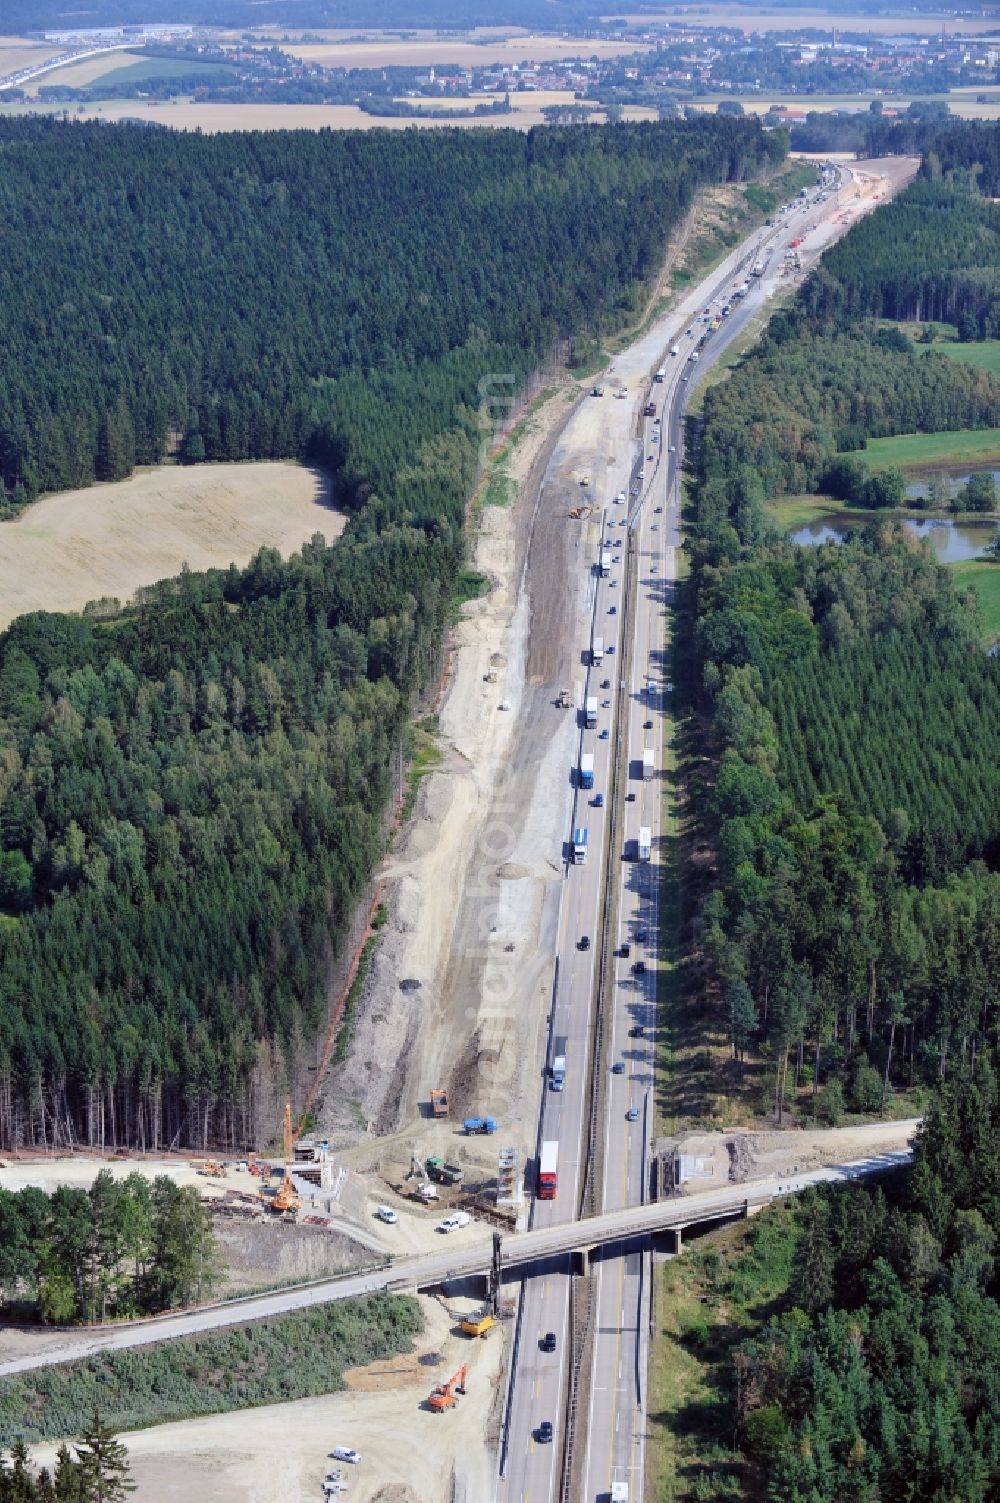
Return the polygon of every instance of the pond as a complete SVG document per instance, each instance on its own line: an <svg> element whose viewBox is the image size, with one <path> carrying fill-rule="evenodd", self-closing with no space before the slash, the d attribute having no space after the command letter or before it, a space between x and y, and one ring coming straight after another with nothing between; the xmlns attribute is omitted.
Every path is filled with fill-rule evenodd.
<svg viewBox="0 0 1000 1503"><path fill-rule="evenodd" d="M952 564L980 556L1000 530L1000 525L993 519L980 521L960 520L935 516L918 518L908 517L902 519L906 529L915 536L929 539L940 564ZM802 545L817 545L829 541L838 541L850 531L864 526L881 513L833 513L819 514L813 521L789 534L791 542Z"/></svg>
<svg viewBox="0 0 1000 1503"><path fill-rule="evenodd" d="M1000 471L992 463L976 466L937 466L924 470L914 470L909 473L906 492L909 497L916 498L926 497L933 488L937 493L934 504L938 506L947 506L948 502L974 474L990 474L1000 486Z"/></svg>

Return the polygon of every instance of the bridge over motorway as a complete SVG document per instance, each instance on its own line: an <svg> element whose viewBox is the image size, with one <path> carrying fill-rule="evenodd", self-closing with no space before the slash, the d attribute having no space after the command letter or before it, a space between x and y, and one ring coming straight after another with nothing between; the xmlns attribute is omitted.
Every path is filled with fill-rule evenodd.
<svg viewBox="0 0 1000 1503"><path fill-rule="evenodd" d="M28 1355L0 1362L0 1378L105 1352L198 1335L339 1300L380 1291L423 1291L451 1281L489 1273L492 1254L492 1235L481 1226L443 1240L441 1250L374 1266L356 1274L323 1280L160 1317L108 1326L66 1330L65 1340ZM505 1237L501 1244L501 1270L512 1275L556 1260L634 1246L667 1235L674 1251L679 1251L684 1229L753 1214L775 1199L823 1182L843 1183L889 1170L910 1161L911 1149L893 1147L861 1159L776 1179L759 1180L705 1192L688 1194ZM897 1143L907 1141L917 1126L917 1120L897 1123Z"/></svg>

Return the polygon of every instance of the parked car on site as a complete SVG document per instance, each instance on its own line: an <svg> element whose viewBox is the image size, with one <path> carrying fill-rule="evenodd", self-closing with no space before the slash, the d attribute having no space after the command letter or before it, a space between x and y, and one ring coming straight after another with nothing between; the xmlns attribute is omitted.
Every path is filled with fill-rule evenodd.
<svg viewBox="0 0 1000 1503"><path fill-rule="evenodd" d="M336 1446L329 1454L333 1459L346 1462L353 1464L360 1464L362 1459L360 1454L352 1448L344 1446Z"/></svg>

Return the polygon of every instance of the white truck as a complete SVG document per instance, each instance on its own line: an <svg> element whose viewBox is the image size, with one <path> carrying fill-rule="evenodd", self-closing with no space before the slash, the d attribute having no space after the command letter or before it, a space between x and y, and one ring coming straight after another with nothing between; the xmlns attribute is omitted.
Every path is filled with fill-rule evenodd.
<svg viewBox="0 0 1000 1503"><path fill-rule="evenodd" d="M652 747L646 746L643 751L643 777L644 781L651 781L654 775L654 752Z"/></svg>
<svg viewBox="0 0 1000 1503"><path fill-rule="evenodd" d="M579 785L581 789L592 789L594 785L594 753L585 753L580 756L579 767Z"/></svg>
<svg viewBox="0 0 1000 1503"><path fill-rule="evenodd" d="M641 827L639 831L637 847L638 853L638 860L641 862L648 862L651 858L651 827Z"/></svg>
<svg viewBox="0 0 1000 1503"><path fill-rule="evenodd" d="M679 344L674 344L671 348L670 352L671 356L675 357L679 355L680 351Z"/></svg>
<svg viewBox="0 0 1000 1503"><path fill-rule="evenodd" d="M665 381L666 371L664 367L659 367L656 372L654 379L656 383L662 383ZM676 345L671 352L672 354L676 353Z"/></svg>
<svg viewBox="0 0 1000 1503"><path fill-rule="evenodd" d="M596 729L597 723L597 698L593 696L586 698L585 711L585 729Z"/></svg>
<svg viewBox="0 0 1000 1503"><path fill-rule="evenodd" d="M611 552L607 549L602 549L600 553L599 566L600 577L606 577L610 575L611 565Z"/></svg>
<svg viewBox="0 0 1000 1503"><path fill-rule="evenodd" d="M627 1481L613 1481L611 1485L610 1498L609 1503L629 1503L629 1485Z"/></svg>
<svg viewBox="0 0 1000 1503"><path fill-rule="evenodd" d="M584 864L586 860L588 844L588 830L584 826L574 829L572 846L574 864Z"/></svg>
<svg viewBox="0 0 1000 1503"><path fill-rule="evenodd" d="M602 636L594 636L591 648L591 666L597 666L603 662L604 652L604 645Z"/></svg>
<svg viewBox="0 0 1000 1503"><path fill-rule="evenodd" d="M567 1040L565 1036L557 1036L554 1040L550 1083L552 1091L561 1091L564 1087L566 1067Z"/></svg>

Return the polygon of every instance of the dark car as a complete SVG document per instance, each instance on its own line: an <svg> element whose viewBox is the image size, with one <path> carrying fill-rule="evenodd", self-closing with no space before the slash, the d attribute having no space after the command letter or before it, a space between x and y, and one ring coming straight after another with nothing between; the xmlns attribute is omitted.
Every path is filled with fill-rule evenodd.
<svg viewBox="0 0 1000 1503"><path fill-rule="evenodd" d="M588 951L590 948L590 936L586 934L581 936L579 943L579 947L581 951Z"/></svg>
<svg viewBox="0 0 1000 1503"><path fill-rule="evenodd" d="M645 974L646 970L646 966L645 962L641 960L638 960L633 963L631 968L634 975L641 976Z"/></svg>
<svg viewBox="0 0 1000 1503"><path fill-rule="evenodd" d="M619 953L622 958L628 958L630 954L630 944L627 942L622 942Z"/></svg>
<svg viewBox="0 0 1000 1503"><path fill-rule="evenodd" d="M556 1337L555 1333L550 1331L546 1333L541 1339L540 1344L540 1348L543 1352L548 1353L556 1352Z"/></svg>
<svg viewBox="0 0 1000 1503"><path fill-rule="evenodd" d="M612 1065L611 1073L618 1075L623 1075L625 1072L625 1065L623 1061L619 1060Z"/></svg>
<svg viewBox="0 0 1000 1503"><path fill-rule="evenodd" d="M593 808L603 808L604 804L604 797L602 793L597 793L591 801Z"/></svg>
<svg viewBox="0 0 1000 1503"><path fill-rule="evenodd" d="M629 1031L629 1037L634 1038L645 1038L644 1026L640 1024L632 1027Z"/></svg>
<svg viewBox="0 0 1000 1503"><path fill-rule="evenodd" d="M601 681L601 688L606 690L606 689L610 688L610 681L607 677Z"/></svg>
<svg viewBox="0 0 1000 1503"><path fill-rule="evenodd" d="M547 1421L543 1421L538 1427L537 1436L539 1443L551 1443L553 1439L553 1426L551 1422Z"/></svg>
<svg viewBox="0 0 1000 1503"><path fill-rule="evenodd" d="M631 792L626 795L626 801L632 803L636 802L636 796L634 792Z"/></svg>
<svg viewBox="0 0 1000 1503"><path fill-rule="evenodd" d="M652 729L653 723L651 720L646 720L643 724L643 728L647 730Z"/></svg>

